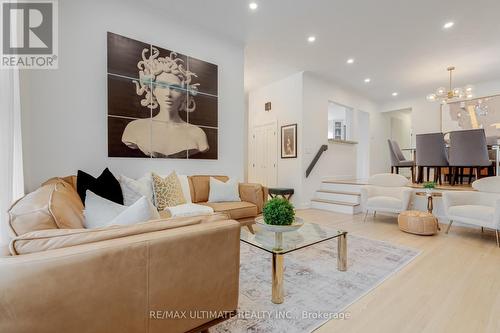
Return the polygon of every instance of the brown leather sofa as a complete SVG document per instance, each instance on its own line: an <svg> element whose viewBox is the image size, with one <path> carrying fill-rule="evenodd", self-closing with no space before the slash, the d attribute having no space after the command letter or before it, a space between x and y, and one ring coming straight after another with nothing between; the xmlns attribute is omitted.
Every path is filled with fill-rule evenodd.
<svg viewBox="0 0 500 333"><path fill-rule="evenodd" d="M230 218L238 221L249 228L253 232L252 225L258 215L262 213L263 207L268 197L268 189L259 184L249 183L239 183L239 191L241 202L222 202L212 203L208 202L210 188L209 183L210 176L225 182L230 178L225 176L193 175L188 177L191 192L191 196L193 203L210 206L215 212L222 213L226 213Z"/></svg>
<svg viewBox="0 0 500 333"><path fill-rule="evenodd" d="M71 179L53 179L12 206L9 223L13 238L10 244L10 255L0 257L0 332L197 332L235 313L238 302L239 268L239 223L222 214L200 217L161 219L124 227L113 226L96 229L85 229L78 227L81 219L81 204L76 199L77 194ZM198 202L202 202L204 192L199 187L202 182L196 179L191 184ZM219 210L247 217L251 213L241 210L243 205ZM252 185L248 191L243 185L244 195L260 195Z"/></svg>

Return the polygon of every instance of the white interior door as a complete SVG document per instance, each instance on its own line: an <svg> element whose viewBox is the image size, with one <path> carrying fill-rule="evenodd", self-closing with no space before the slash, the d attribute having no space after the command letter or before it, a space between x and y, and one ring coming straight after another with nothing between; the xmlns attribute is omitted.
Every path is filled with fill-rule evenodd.
<svg viewBox="0 0 500 333"><path fill-rule="evenodd" d="M268 187L276 186L277 180L277 160L278 156L277 141L277 127L276 123L262 125L253 127L250 144L251 160L249 174L249 181L261 184Z"/></svg>

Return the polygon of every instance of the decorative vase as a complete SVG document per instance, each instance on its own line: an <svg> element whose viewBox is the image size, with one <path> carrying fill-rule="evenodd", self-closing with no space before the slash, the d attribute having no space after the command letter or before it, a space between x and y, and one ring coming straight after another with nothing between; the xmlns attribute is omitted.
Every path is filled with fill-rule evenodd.
<svg viewBox="0 0 500 333"><path fill-rule="evenodd" d="M294 222L290 225L274 225L265 223L264 218L262 217L257 217L255 220L256 224L260 225L264 230L276 233L275 234L275 249L279 250L283 248L283 233L288 232L295 231L302 227L304 223L303 219L295 216Z"/></svg>

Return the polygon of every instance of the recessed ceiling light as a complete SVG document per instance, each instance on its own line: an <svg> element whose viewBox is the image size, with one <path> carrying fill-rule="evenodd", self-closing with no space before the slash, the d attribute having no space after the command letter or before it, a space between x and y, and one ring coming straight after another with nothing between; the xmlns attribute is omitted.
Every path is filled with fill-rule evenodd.
<svg viewBox="0 0 500 333"><path fill-rule="evenodd" d="M371 79L369 78L365 78L364 81L366 83L370 83L371 81Z"/></svg>
<svg viewBox="0 0 500 333"><path fill-rule="evenodd" d="M258 4L256 2L252 2L249 4L249 8L252 10L256 10L258 8Z"/></svg>
<svg viewBox="0 0 500 333"><path fill-rule="evenodd" d="M398 92L393 92L392 95L394 97L398 96Z"/></svg>
<svg viewBox="0 0 500 333"><path fill-rule="evenodd" d="M353 58L349 58L346 62L348 63L346 64L353 64L354 63L354 59Z"/></svg>
<svg viewBox="0 0 500 333"><path fill-rule="evenodd" d="M454 26L454 22L450 21L450 22L445 23L443 26L444 29L448 29Z"/></svg>
<svg viewBox="0 0 500 333"><path fill-rule="evenodd" d="M316 38L315 36L309 36L307 40L309 40L307 41L311 43L315 42Z"/></svg>

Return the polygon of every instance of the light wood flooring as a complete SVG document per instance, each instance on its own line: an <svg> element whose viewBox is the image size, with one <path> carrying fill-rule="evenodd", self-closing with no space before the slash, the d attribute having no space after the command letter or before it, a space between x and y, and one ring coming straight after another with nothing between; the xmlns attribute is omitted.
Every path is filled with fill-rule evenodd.
<svg viewBox="0 0 500 333"><path fill-rule="evenodd" d="M398 229L396 217L378 214L375 219L371 216L363 223L364 214L351 215L308 209L298 211L298 216L305 217L308 221L337 227L353 234L414 248L423 251L416 259L362 298L346 309L350 314L350 319L342 320L331 320L316 331L317 333L336 332L382 332L386 333L421 332L500 332L500 248L496 247L494 232L487 230L482 234L480 228L467 228L453 225L448 235L444 234L445 225L441 225L441 232L434 236L420 236L404 233Z"/></svg>

